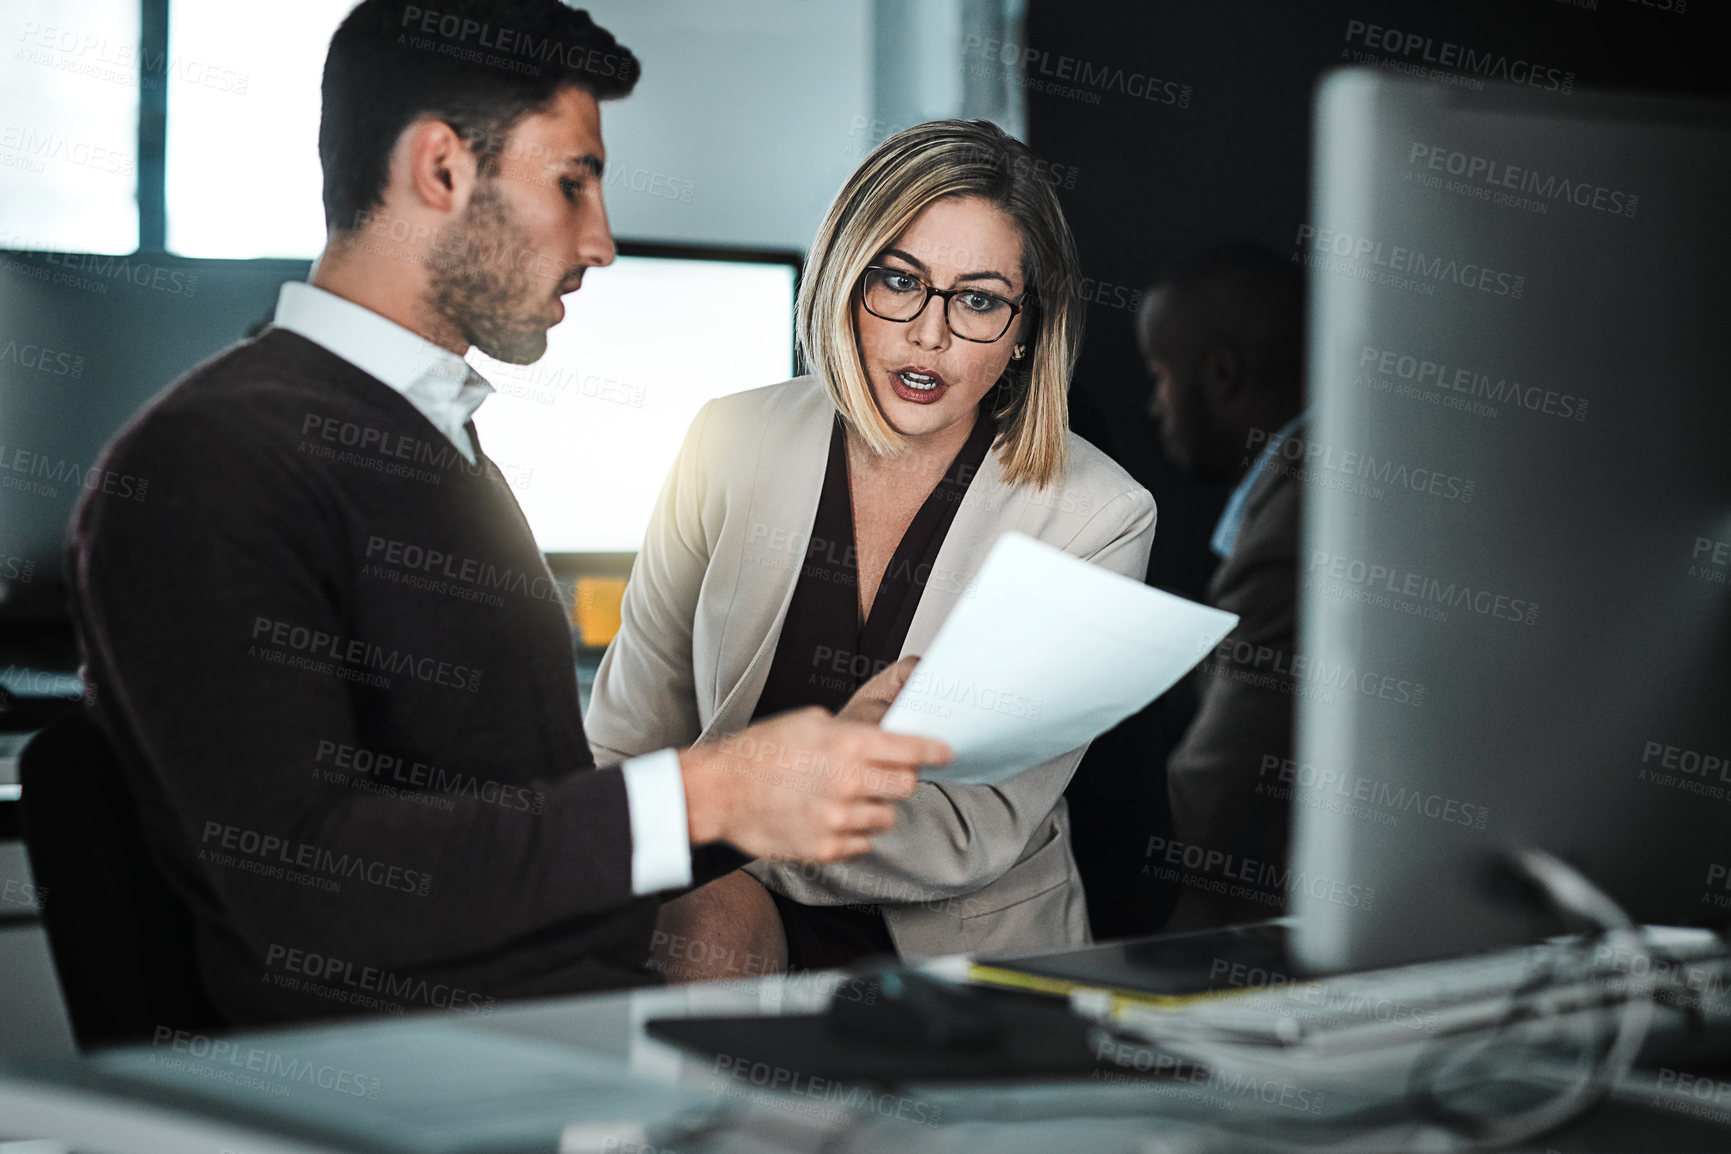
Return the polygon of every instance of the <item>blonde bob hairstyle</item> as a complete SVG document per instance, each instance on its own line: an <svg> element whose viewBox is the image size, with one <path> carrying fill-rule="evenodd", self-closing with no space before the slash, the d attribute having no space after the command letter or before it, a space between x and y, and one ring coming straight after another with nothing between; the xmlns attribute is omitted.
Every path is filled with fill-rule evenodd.
<svg viewBox="0 0 1731 1154"><path fill-rule="evenodd" d="M854 306L863 273L927 205L944 198L980 197L1009 214L1021 230L1024 295L1020 344L1027 346L1023 360L1012 360L999 381L991 404L1000 426L995 446L1008 483L1047 486L1064 477L1068 431L1067 393L1080 345L1083 311L1075 289L1081 276L1073 239L1044 171L1026 145L986 120L941 120L914 126L884 139L850 177L827 212L806 262L797 304L798 343L806 369L820 377L844 420L875 454L899 453L903 440L879 410L864 370L854 324Z"/></svg>

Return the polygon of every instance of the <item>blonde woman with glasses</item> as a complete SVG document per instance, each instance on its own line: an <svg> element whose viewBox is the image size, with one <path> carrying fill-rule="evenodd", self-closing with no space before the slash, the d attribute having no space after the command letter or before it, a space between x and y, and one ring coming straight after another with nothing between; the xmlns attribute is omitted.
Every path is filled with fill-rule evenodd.
<svg viewBox="0 0 1731 1154"><path fill-rule="evenodd" d="M709 402L694 420L662 492L625 596L621 630L602 660L585 726L602 765L670 746L721 738L773 713L814 706L840 712L880 670L866 696L890 692L948 615L1002 532L1017 530L1120 574L1142 580L1156 524L1153 497L1105 455L1068 431L1067 396L1082 329L1078 260L1058 203L1026 146L985 121L933 121L886 138L846 182L814 239L799 294L796 329L807 376ZM921 784L865 855L823 870L761 859L662 906L656 964L673 980L845 965L871 955L1020 954L1077 946L1090 940L1083 891L1072 851L1063 792L1084 751L1081 747L996 786Z"/></svg>

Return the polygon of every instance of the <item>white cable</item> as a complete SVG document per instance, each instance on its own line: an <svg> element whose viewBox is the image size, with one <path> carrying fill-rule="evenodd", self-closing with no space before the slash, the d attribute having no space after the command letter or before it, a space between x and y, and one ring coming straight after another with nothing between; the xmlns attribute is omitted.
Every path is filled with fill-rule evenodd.
<svg viewBox="0 0 1731 1154"><path fill-rule="evenodd" d="M1626 973L1602 974L1608 1017L1590 1006L1559 1014L1557 983L1509 992L1496 1027L1478 1028L1462 1039L1446 1037L1435 1044L1455 1047L1433 1055L1440 1065L1477 1040L1482 1052L1470 1056L1469 1065L1515 1044L1556 1043L1546 1033L1578 1034L1577 1059L1561 1091L1534 1106L1502 1116L1472 1115L1453 1110L1451 1124L1416 1119L1343 1131L1341 1121L1306 1120L1282 1126L1284 1137L1255 1136L1269 1150L1366 1154L1397 1148L1449 1154L1515 1144L1563 1125L1591 1107L1630 1069L1651 1024L1656 980L1651 955L1642 934L1616 902L1566 863L1540 850L1522 853L1514 864L1556 911L1585 921L1629 960ZM1287 1078L1301 1072L1326 1076L1329 1059L1271 1036L1257 1044L1225 1035L1204 1023L1163 1016L1157 1028L1142 1021L1147 1040L1175 1057L1203 1066ZM1561 971L1569 981L1592 977L1590 940L1555 945L1555 959L1544 958L1553 979ZM1586 973L1569 973L1569 954L1578 948L1589 962ZM1305 1129L1317 1133L1315 1142L1294 1137ZM1604 1025L1615 1022L1608 1046L1604 1044ZM1434 1088L1425 1091L1426 1102L1436 1103ZM1519 1014L1536 1009L1538 1016L1523 1020ZM1554 1079L1555 1069L1542 1071Z"/></svg>

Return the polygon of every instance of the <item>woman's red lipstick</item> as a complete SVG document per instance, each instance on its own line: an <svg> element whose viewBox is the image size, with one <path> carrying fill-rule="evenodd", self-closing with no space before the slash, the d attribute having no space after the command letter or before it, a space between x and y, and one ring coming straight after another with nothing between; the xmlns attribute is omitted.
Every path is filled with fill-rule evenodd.
<svg viewBox="0 0 1731 1154"><path fill-rule="evenodd" d="M908 366L890 373L890 382L892 390L898 398L916 404L932 404L942 397L948 388L948 384L939 373L923 366Z"/></svg>

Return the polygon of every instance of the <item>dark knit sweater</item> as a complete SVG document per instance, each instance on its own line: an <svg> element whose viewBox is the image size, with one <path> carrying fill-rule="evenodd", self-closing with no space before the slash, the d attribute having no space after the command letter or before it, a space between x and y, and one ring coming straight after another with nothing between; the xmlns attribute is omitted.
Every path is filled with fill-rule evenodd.
<svg viewBox="0 0 1731 1154"><path fill-rule="evenodd" d="M71 551L75 606L97 718L120 752L151 850L195 916L200 972L217 1008L236 1025L362 1011L445 1007L476 1013L495 999L642 982L656 903L632 897L629 817L621 772L593 767L582 727L565 609L516 501L484 451L473 466L403 395L301 336L273 328L199 366L154 401L109 446L103 467L150 481L144 501L88 493L77 514Z"/></svg>

